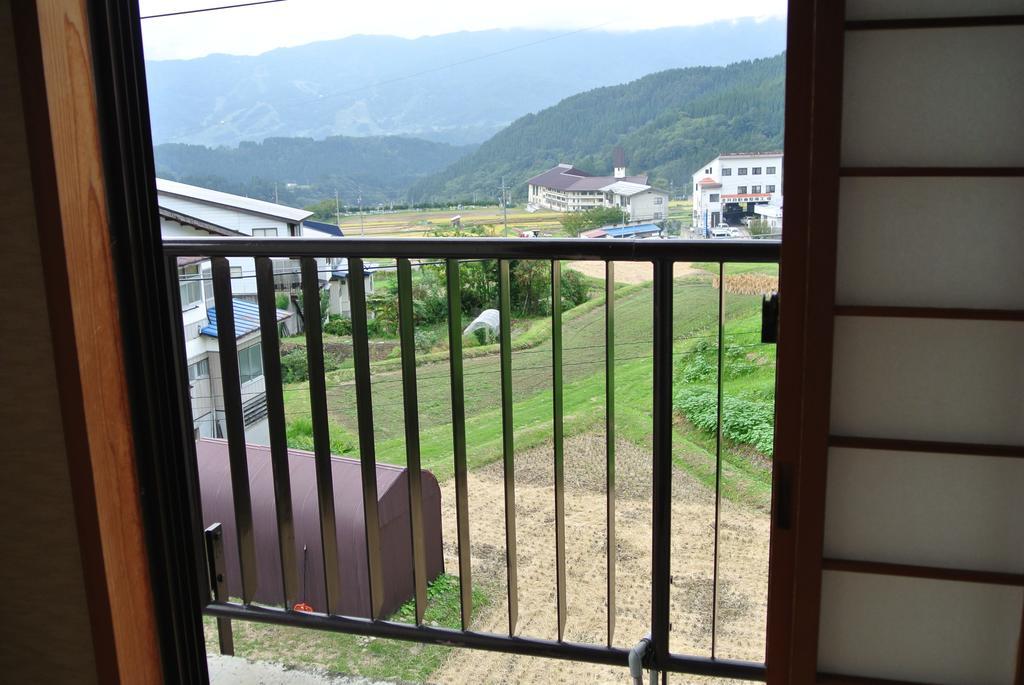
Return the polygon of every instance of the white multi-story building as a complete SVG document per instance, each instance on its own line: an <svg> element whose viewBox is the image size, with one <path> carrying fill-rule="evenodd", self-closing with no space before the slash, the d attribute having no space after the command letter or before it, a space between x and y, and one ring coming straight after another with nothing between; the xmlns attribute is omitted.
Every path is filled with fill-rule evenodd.
<svg viewBox="0 0 1024 685"><path fill-rule="evenodd" d="M712 228L725 224L738 226L743 218L763 214L755 209L762 205L770 205L778 208L776 222L781 231L781 213L783 189L783 155L780 151L759 153L729 153L720 155L706 164L692 175L693 212L692 219L694 229L705 233Z"/></svg>
<svg viewBox="0 0 1024 685"><path fill-rule="evenodd" d="M618 207L625 211L630 223L655 221L667 219L669 194L648 184L646 175L628 176L625 166L616 166L612 176L594 176L569 164L561 164L528 180L528 201L531 206L563 212L583 211L599 207Z"/></svg>

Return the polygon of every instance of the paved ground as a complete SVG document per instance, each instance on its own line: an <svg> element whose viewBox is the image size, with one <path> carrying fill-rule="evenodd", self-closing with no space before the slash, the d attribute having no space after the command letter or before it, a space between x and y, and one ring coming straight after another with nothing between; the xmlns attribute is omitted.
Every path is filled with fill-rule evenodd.
<svg viewBox="0 0 1024 685"><path fill-rule="evenodd" d="M242 658L209 654L208 661L211 684L216 685L395 685L395 684L358 677L341 676L320 671L296 669L269 662L253 662Z"/></svg>

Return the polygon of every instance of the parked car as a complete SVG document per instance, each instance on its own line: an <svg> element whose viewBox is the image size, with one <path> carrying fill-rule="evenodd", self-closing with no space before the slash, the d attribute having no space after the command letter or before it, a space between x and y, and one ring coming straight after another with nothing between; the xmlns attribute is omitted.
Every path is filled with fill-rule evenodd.
<svg viewBox="0 0 1024 685"><path fill-rule="evenodd" d="M725 229L731 237L740 237L743 235L743 231L736 227L726 227Z"/></svg>
<svg viewBox="0 0 1024 685"><path fill-rule="evenodd" d="M710 235L712 239L728 239L733 237L728 228L729 227L719 227L710 229Z"/></svg>

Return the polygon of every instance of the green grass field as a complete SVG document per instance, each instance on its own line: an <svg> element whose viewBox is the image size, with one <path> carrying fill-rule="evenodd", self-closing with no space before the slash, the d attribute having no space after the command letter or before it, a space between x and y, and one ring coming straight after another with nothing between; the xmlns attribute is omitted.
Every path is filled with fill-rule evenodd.
<svg viewBox="0 0 1024 685"><path fill-rule="evenodd" d="M235 621L236 652L243 657L322 667L334 672L407 681L425 681L438 669L450 648ZM618 287L615 308L616 431L620 437L649 450L652 442L652 285L648 283ZM566 435L603 430L605 418L605 311L603 295L567 312L563 320L563 392ZM514 321L513 386L515 449L524 449L550 441L552 433L551 351L550 324L545 318ZM464 358L466 429L469 468L474 469L500 458L502 448L499 365L496 345L467 348ZM725 397L762 397L774 387L774 346L760 344L759 296L726 294L725 341L737 370L727 368L724 378ZM416 368L422 464L444 482L453 472L449 366L445 349L420 356L425 362ZM673 287L675 388L686 386L686 370L700 354L716 354L718 293L707 274L677 279ZM374 443L379 461L406 464L400 369L392 358L372 364ZM745 444L723 442L721 489L725 498L767 512L770 502L770 460ZM715 482L715 436L677 414L673 434L673 462L711 489ZM333 451L357 453L355 392L350 361L327 377ZM431 586L427 622L456 628L459 619L458 578L444 575ZM286 412L292 428L308 438L309 397L307 383L292 383L285 388ZM717 378L704 376L688 387L713 392ZM487 588L474 587L474 612L488 603ZM763 271L758 265L730 265L726 275ZM393 618L411 622L413 606L409 601ZM216 649L212 619L205 619L208 648Z"/></svg>
<svg viewBox="0 0 1024 685"><path fill-rule="evenodd" d="M643 446L650 442L651 382L652 291L650 284L622 289L615 305L616 323L615 355L617 428L621 435ZM565 428L568 435L604 427L604 303L601 297L565 314L563 329L563 371ZM513 422L517 449L549 441L552 427L550 326L544 321L515 321L514 346L529 338L533 344L512 354ZM467 448L470 469L501 457L500 371L496 345L467 351L464 361ZM422 465L444 481L453 471L449 364L446 351L429 353L434 361L417 367L418 414ZM398 464L406 463L401 373L395 359L375 363L372 378L375 447L378 460ZM676 360L684 359L697 341L717 342L717 293L706 276L677 279L674 285L674 329ZM328 374L328 403L332 427L332 443L350 445L354 453L358 444L355 389L350 361L339 371ZM729 295L726 299L726 344L759 348L759 296ZM746 457L749 450L727 446L725 464L747 478L730 479L726 494L759 506L765 504L768 475ZM678 463L708 484L714 481L713 447L702 432L680 423L677 428L676 453ZM309 416L308 385L299 382L285 387L286 411L290 420ZM749 386L772 384L773 366L725 385L727 392L745 393ZM744 265L736 265L727 273L742 273ZM774 352L756 349L762 357ZM490 351L479 357L470 354Z"/></svg>

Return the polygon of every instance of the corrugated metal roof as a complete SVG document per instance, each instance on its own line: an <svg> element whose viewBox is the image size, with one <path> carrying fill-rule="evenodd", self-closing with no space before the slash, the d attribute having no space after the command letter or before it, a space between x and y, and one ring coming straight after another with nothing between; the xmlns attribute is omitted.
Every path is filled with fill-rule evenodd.
<svg viewBox="0 0 1024 685"><path fill-rule="evenodd" d="M300 222L312 215L312 212L282 205L244 197L178 182L157 178L157 192L184 197L213 204L235 208L291 222Z"/></svg>
<svg viewBox="0 0 1024 685"><path fill-rule="evenodd" d="M260 327L259 318L259 310L256 304L240 299L233 299L233 308L236 339L253 332L258 331ZM207 311L208 324L201 329L201 334L217 338L217 313L215 307L209 307ZM282 321L291 317L291 313L277 309L277 320Z"/></svg>
<svg viewBox="0 0 1024 685"><path fill-rule="evenodd" d="M337 578L342 590L339 600L340 614L367 617L371 614L368 575L360 460L331 455L329 471L334 494L336 544L342 552L338 558ZM382 612L387 616L414 595L408 473L405 468L376 463L376 473L381 559L384 566ZM318 505L316 459L312 452L288 449L286 462L289 475L301 600L313 606L316 611L325 611L326 603ZM245 448L252 503L258 582L255 598L260 603L283 605L281 569L271 456L269 447L246 443ZM225 550L237 550L237 536L231 491L231 471L226 440L202 439L195 441L203 527L219 522L223 527ZM422 470L422 515L427 581L437 577L444 569L440 490L436 478L427 470ZM239 596L241 585L237 553L225 554L225 568L229 594Z"/></svg>
<svg viewBox="0 0 1024 685"><path fill-rule="evenodd" d="M605 227L601 229L607 235L614 238L621 238L641 234L660 233L661 228L654 224L639 224L637 225L623 226Z"/></svg>
<svg viewBox="0 0 1024 685"><path fill-rule="evenodd" d="M644 192L651 189L650 185L621 180L619 180L600 189L601 190L628 197Z"/></svg>
<svg viewBox="0 0 1024 685"><path fill-rule="evenodd" d="M304 228L307 228L317 232L336 237L343 237L344 235L340 227L334 224L306 219L303 223Z"/></svg>

